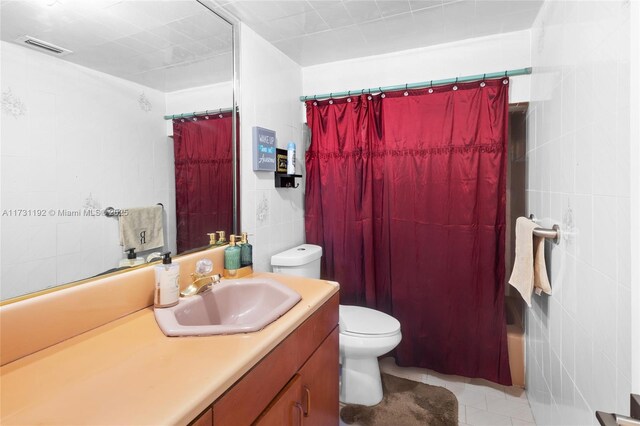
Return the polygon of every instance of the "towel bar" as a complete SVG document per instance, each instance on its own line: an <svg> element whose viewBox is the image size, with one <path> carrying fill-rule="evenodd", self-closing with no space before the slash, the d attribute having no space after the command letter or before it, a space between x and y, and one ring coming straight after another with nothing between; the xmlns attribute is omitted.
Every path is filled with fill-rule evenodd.
<svg viewBox="0 0 640 426"><path fill-rule="evenodd" d="M116 209L112 207L107 207L104 211L104 216L109 217L117 217L121 215L120 210ZM164 205L162 203L158 203L156 204L160 206L164 209Z"/></svg>
<svg viewBox="0 0 640 426"><path fill-rule="evenodd" d="M559 244L560 240L560 226L555 223L551 229L547 228L537 228L533 230L533 235L547 239L551 239L555 244ZM534 222L536 222L534 214L530 214L529 219Z"/></svg>

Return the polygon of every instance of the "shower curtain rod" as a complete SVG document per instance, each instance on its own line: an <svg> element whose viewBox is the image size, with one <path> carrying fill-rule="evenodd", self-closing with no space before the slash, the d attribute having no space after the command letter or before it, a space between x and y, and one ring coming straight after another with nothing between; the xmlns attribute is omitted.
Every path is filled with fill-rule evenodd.
<svg viewBox="0 0 640 426"><path fill-rule="evenodd" d="M230 113L234 108L219 108L221 109L213 110L197 111L186 113L171 115L165 115L163 119L167 120L195 117L198 116L204 116L208 115L219 114Z"/></svg>
<svg viewBox="0 0 640 426"><path fill-rule="evenodd" d="M473 81L480 81L484 79L491 79L495 78L515 76L532 74L532 67L517 69L507 71L473 75L469 76L428 81L401 85L388 86L331 93L305 96L300 96L300 101L304 102L311 99L317 100L320 99L327 99L339 97L343 97L365 93L379 93L389 91L424 88L434 86Z"/></svg>

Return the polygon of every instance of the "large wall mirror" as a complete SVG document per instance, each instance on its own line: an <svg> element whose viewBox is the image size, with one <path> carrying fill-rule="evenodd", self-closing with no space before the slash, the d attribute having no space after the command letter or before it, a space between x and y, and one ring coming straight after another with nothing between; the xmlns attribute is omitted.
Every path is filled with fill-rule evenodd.
<svg viewBox="0 0 640 426"><path fill-rule="evenodd" d="M207 231L237 231L237 156L234 87L235 78L233 24L210 9L205 0L157 1L113 0L4 0L0 1L2 119L1 134L1 299L5 300L84 279L150 260L159 252L171 251L174 255L208 245ZM133 248L135 259L127 260L126 250Z"/></svg>

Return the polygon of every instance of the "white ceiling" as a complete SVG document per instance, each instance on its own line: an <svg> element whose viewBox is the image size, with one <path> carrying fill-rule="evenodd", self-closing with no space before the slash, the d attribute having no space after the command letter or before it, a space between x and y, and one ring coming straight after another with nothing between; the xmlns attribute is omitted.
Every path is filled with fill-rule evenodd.
<svg viewBox="0 0 640 426"><path fill-rule="evenodd" d="M26 45L16 41L19 37L28 35L74 52L60 58L68 61L129 80L166 92L232 80L231 26L196 1L172 0L157 1L107 0L1 0L0 5L0 40Z"/></svg>
<svg viewBox="0 0 640 426"><path fill-rule="evenodd" d="M233 14L299 64L305 66L438 44L476 37L503 33L530 28L544 0L297 0L281 1L217 0L218 4L227 12Z"/></svg>
<svg viewBox="0 0 640 426"><path fill-rule="evenodd" d="M230 80L232 75L231 32L230 26L195 0L0 0L0 40L18 43L15 39L28 35L73 51L63 59L167 92ZM302 66L385 53L530 28L544 0L240 0L207 0L225 14L234 15Z"/></svg>

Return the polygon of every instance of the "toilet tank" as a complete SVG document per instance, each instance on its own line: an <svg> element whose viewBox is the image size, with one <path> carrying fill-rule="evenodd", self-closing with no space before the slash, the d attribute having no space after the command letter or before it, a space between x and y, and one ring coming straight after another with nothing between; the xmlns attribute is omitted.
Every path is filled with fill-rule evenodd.
<svg viewBox="0 0 640 426"><path fill-rule="evenodd" d="M273 272L289 275L303 276L309 278L320 278L320 261L322 254L322 247L315 245L307 244L303 244L272 256L271 261Z"/></svg>

